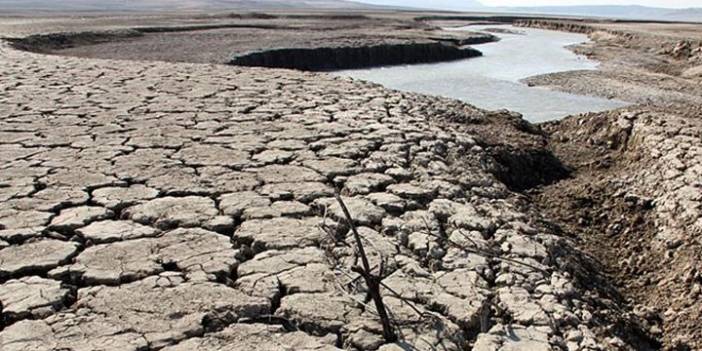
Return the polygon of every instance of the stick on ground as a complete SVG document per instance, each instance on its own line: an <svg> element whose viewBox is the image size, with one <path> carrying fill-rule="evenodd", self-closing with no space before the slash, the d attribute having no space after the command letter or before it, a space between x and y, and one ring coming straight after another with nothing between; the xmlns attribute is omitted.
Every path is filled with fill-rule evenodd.
<svg viewBox="0 0 702 351"><path fill-rule="evenodd" d="M354 267L352 270L361 275L364 279L368 288L369 294L374 303L383 328L383 335L386 342L391 343L397 341L397 336L394 331L380 292L380 277L373 275L371 269L367 256L364 249L361 237L357 230L350 213L338 192L335 196L353 233L359 255L361 259L362 267Z"/></svg>

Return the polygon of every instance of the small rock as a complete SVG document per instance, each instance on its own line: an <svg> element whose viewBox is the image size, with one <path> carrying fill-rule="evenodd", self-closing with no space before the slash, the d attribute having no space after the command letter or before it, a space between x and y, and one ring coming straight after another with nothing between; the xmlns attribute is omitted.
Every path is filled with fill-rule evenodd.
<svg viewBox="0 0 702 351"><path fill-rule="evenodd" d="M174 154L173 157L184 161L187 165L194 166L227 166L235 168L241 168L249 165L249 153L244 151L230 149L226 147L215 145L193 145L181 149L178 153Z"/></svg>
<svg viewBox="0 0 702 351"><path fill-rule="evenodd" d="M350 177L346 180L344 190L345 193L351 196L356 195L364 195L374 191L381 190L386 186L394 182L393 178L384 174L372 173L361 173Z"/></svg>
<svg viewBox="0 0 702 351"><path fill-rule="evenodd" d="M61 287L61 283L58 281L46 279L34 276L13 280L9 280L0 286L0 302L2 302L2 314L6 320L16 320L26 318L44 318L61 308L69 293L69 290Z"/></svg>
<svg viewBox="0 0 702 351"><path fill-rule="evenodd" d="M262 152L253 156L252 159L255 161L260 162L264 164L283 164L288 162L294 157L294 153L286 151L280 150L266 150Z"/></svg>
<svg viewBox="0 0 702 351"><path fill-rule="evenodd" d="M404 198L416 200L421 201L425 201L430 199L433 195L434 191L430 189L426 189L418 186L407 183L402 183L400 184L394 184L387 187L387 191Z"/></svg>
<svg viewBox="0 0 702 351"><path fill-rule="evenodd" d="M331 158L311 160L303 162L303 165L316 171L328 178L333 178L340 175L349 175L355 173L357 166L356 161L350 159L331 157Z"/></svg>
<svg viewBox="0 0 702 351"><path fill-rule="evenodd" d="M314 217L310 218L298 219L280 217L278 218L257 220L247 220L236 230L233 236L233 240L248 243L257 253L266 249L276 249L299 248L310 246L316 246L328 235L318 226L323 223L323 219Z"/></svg>
<svg viewBox="0 0 702 351"><path fill-rule="evenodd" d="M36 273L46 272L68 261L78 250L79 244L75 242L67 242L56 240L41 240L19 245L13 245L0 250L0 277L15 276L29 272Z"/></svg>
<svg viewBox="0 0 702 351"><path fill-rule="evenodd" d="M86 225L92 222L106 219L114 216L114 213L106 208L94 206L81 206L62 210L58 216L52 219L49 228L59 231L69 231Z"/></svg>
<svg viewBox="0 0 702 351"><path fill-rule="evenodd" d="M412 178L412 174L409 170L402 168L390 168L384 171L386 172L384 173L394 178L399 181L403 181L408 180Z"/></svg>
<svg viewBox="0 0 702 351"><path fill-rule="evenodd" d="M93 201L105 207L115 211L156 198L160 194L158 190L140 184L136 184L129 187L116 187L100 188L93 191L92 194Z"/></svg>
<svg viewBox="0 0 702 351"><path fill-rule="evenodd" d="M283 183L267 184L260 188L260 193L267 196L276 201L281 200L296 200L304 203L308 203L320 198L326 197L334 195L334 190L330 186L320 182L298 182L296 183Z"/></svg>
<svg viewBox="0 0 702 351"><path fill-rule="evenodd" d="M263 207L250 207L245 210L242 218L246 220L251 219L271 218L278 217L298 217L309 214L311 210L308 206L300 202L294 201L277 201L269 206Z"/></svg>
<svg viewBox="0 0 702 351"><path fill-rule="evenodd" d="M161 229L169 229L179 227L194 227L201 226L207 228L209 222L216 218L219 213L212 199L204 197L192 196L186 197L167 197L155 199L142 204L131 207L125 210L124 215L129 218L141 224L153 225Z"/></svg>
<svg viewBox="0 0 702 351"><path fill-rule="evenodd" d="M48 224L53 215L52 213L48 212L29 210L26 211L13 209L5 210L0 209L0 229L6 230L11 229L18 229L42 227Z"/></svg>
<svg viewBox="0 0 702 351"><path fill-rule="evenodd" d="M40 237L46 228L44 227L27 227L29 228L14 229L10 229L0 230L0 239L12 243L21 242L29 239L34 238Z"/></svg>
<svg viewBox="0 0 702 351"><path fill-rule="evenodd" d="M158 235L159 231L153 228L130 221L120 221L108 220L93 223L75 231L81 236L90 241L98 244L103 243L107 243L116 241L129 240L146 237L152 237Z"/></svg>
<svg viewBox="0 0 702 351"><path fill-rule="evenodd" d="M226 350L235 351L260 350L281 351L286 350L309 351L342 351L332 345L336 337L315 337L301 331L291 332L286 331L282 326L263 324L233 324L223 330L200 337L194 337L181 342L176 345L163 348L162 351L195 351Z"/></svg>
<svg viewBox="0 0 702 351"><path fill-rule="evenodd" d="M353 221L359 225L368 226L375 224L380 223L386 214L385 210L375 205L371 202L362 198L356 197L342 197L342 200L347 208ZM336 220L340 222L345 223L347 219L338 201L334 198L317 199L314 203L315 207L326 209L331 216Z"/></svg>
<svg viewBox="0 0 702 351"><path fill-rule="evenodd" d="M300 182L320 182L324 181L324 177L309 168L297 166L283 165L270 165L255 170L258 177L260 179L265 183L269 184L274 183L284 183L291 182L295 183Z"/></svg>
<svg viewBox="0 0 702 351"><path fill-rule="evenodd" d="M265 207L269 206L271 202L268 197L262 196L255 192L249 191L247 192L242 192L222 195L219 199L219 206L223 214L235 217L240 217L246 208Z"/></svg>
<svg viewBox="0 0 702 351"><path fill-rule="evenodd" d="M302 293L285 296L282 300L279 309L275 312L276 316L282 317L295 323L303 329L311 332L324 334L337 332L352 319L359 316L361 312L348 298L329 294L312 294Z"/></svg>
<svg viewBox="0 0 702 351"><path fill-rule="evenodd" d="M405 209L406 205L406 201L400 197L392 194L386 193L374 193L366 196L366 198L384 209L389 212L401 212Z"/></svg>

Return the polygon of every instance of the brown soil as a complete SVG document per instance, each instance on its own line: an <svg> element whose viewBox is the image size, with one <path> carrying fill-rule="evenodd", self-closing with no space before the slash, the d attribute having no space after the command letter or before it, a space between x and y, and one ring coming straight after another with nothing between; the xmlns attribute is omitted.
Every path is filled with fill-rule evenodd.
<svg viewBox="0 0 702 351"><path fill-rule="evenodd" d="M661 340L665 349L684 350L698 349L700 337L699 321L702 317L699 307L699 287L700 247L692 233L684 233L682 241L663 245L657 235L660 230L656 209L658 205L652 191L633 187L629 179L639 176L642 168L653 167L656 161L647 156L645 150L633 144L631 131L616 128L613 122L622 111L616 111L571 118L542 126L550 136L550 146L556 156L572 170L571 177L552 185L533 190L530 195L542 213L562 227L565 232L574 233L581 248L592 255L602 264L603 272L625 298L629 309L641 319L650 335ZM637 109L651 112L652 107L637 107ZM642 190L637 194L632 189Z"/></svg>

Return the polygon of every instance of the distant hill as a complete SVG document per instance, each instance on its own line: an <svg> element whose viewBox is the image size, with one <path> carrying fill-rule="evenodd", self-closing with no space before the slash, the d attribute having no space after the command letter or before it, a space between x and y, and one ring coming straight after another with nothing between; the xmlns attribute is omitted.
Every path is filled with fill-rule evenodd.
<svg viewBox="0 0 702 351"><path fill-rule="evenodd" d="M694 21L698 22L702 22L702 8L691 8L689 9L677 10L669 12L665 17L674 20Z"/></svg>
<svg viewBox="0 0 702 351"><path fill-rule="evenodd" d="M702 8L676 9L636 6L601 5L597 6L550 6L528 7L485 7L477 0L314 0L0 0L0 15L4 11L159 11L237 9L302 9L306 8L327 9L343 9L408 8L462 11L499 12L557 15L582 16L628 19L686 21L702 22Z"/></svg>
<svg viewBox="0 0 702 351"><path fill-rule="evenodd" d="M364 3L413 7L417 8L442 10L463 11L495 12L502 13L560 15L596 17L627 19L660 20L683 21L702 21L702 8L684 9L675 9L640 6L605 5L587 6L534 6L512 7L490 7L484 6L477 0L356 0Z"/></svg>
<svg viewBox="0 0 702 351"><path fill-rule="evenodd" d="M631 6L601 5L599 6L553 6L531 7L515 7L485 8L491 11L494 10L502 12L524 13L537 14L563 15L614 18L625 19L659 20L682 21L702 21L702 8L680 9L661 8L641 6Z"/></svg>
<svg viewBox="0 0 702 351"><path fill-rule="evenodd" d="M0 11L80 11L150 11L173 10L191 10L200 9L204 10L229 9L308 8L349 9L366 8L371 8L375 6L346 0L0 0Z"/></svg>
<svg viewBox="0 0 702 351"><path fill-rule="evenodd" d="M406 8L440 10L461 11L468 11L486 8L477 0L356 0L356 1L367 4L391 6L401 6Z"/></svg>

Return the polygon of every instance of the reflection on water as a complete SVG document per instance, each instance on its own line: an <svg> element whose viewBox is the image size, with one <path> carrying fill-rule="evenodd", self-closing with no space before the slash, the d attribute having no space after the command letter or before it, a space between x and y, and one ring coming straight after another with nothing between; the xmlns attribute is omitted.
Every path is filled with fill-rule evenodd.
<svg viewBox="0 0 702 351"><path fill-rule="evenodd" d="M557 119L573 114L605 110L625 106L625 102L614 100L570 94L537 87L529 87L518 81L533 75L573 70L596 69L597 63L568 50L566 46L589 40L585 35L527 28L517 28L510 26L498 26L502 28L519 32L521 34L503 33L494 33L502 39L498 42L474 46L484 53L483 57L443 63L399 66L341 71L336 74L375 82L394 89L442 96L459 99L482 108L494 110L504 108L522 113L526 119L535 122ZM471 26L456 30L480 30L497 27L496 26Z"/></svg>

